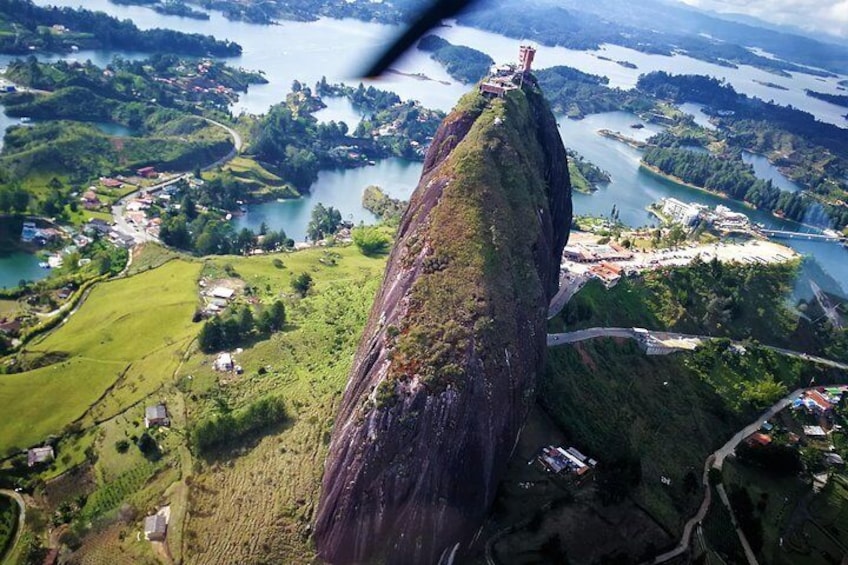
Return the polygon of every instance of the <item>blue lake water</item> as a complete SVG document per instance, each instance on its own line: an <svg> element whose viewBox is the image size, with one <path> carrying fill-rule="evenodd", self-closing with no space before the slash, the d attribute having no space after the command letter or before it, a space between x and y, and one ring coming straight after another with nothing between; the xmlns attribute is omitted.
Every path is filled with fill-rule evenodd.
<svg viewBox="0 0 848 565"><path fill-rule="evenodd" d="M17 287L20 280L36 281L46 277L50 271L38 266L40 260L34 255L22 252L15 252L7 255L0 255L0 288L10 288Z"/></svg>
<svg viewBox="0 0 848 565"><path fill-rule="evenodd" d="M797 192L803 188L793 182L782 174L777 167L770 163L765 156L747 152L742 152L742 160L746 163L752 165L756 176L764 180L771 180L773 185L777 188L790 192Z"/></svg>
<svg viewBox="0 0 848 565"><path fill-rule="evenodd" d="M309 194L303 198L270 202L249 206L246 214L234 218L233 222L236 229L248 228L256 231L263 222L275 230L283 229L289 237L297 241L304 240L312 209L319 203L337 208L342 214L344 219L357 223L361 222L372 223L376 220L375 216L362 207L361 200L365 188L370 185L379 185L389 196L408 200L418 182L422 164L397 158L381 160L376 165L351 169L321 171Z"/></svg>
<svg viewBox="0 0 848 565"><path fill-rule="evenodd" d="M202 21L162 15L143 7L114 5L106 0L37 0L38 5L50 4L101 10L122 19L131 18L143 29L161 27L206 34L239 42L245 51L228 63L265 72L269 85L253 85L232 108L234 112L264 113L273 104L281 102L295 79L311 85L325 75L328 81L356 84L363 65L399 31L399 27L351 20L322 19L315 22L283 22L278 27L227 21L220 13L212 12L210 20ZM560 118L561 130L565 143L612 175L613 181L592 195L574 194L576 213L607 215L614 203L620 211L622 220L633 227L653 223L644 208L665 195L712 205L721 203L742 211L764 225L794 229L798 226L706 193L676 185L639 169L640 152L623 144L597 135L597 128L615 129L631 137L645 138L658 129L649 123L643 131L630 128L637 118L622 112L592 116L577 122ZM647 54L612 45L603 45L600 51L578 51L555 47L541 47L535 63L538 68L565 65L609 77L611 87L633 88L640 73L663 70L678 74L707 74L727 81L740 92L812 112L818 119L846 127L845 109L804 95L804 88L835 94L841 76L821 81L810 75L798 73L782 78L751 67L726 68L678 55L672 57ZM284 228L293 239L302 239L312 206L319 202L339 208L347 219L370 221L372 217L360 204L362 190L369 184L379 185L395 196L406 198L417 183L421 165L391 159L364 169L322 172L309 197L293 201L268 203L251 208L245 216L235 219L236 227L257 227L263 220L277 228ZM413 49L395 67L404 73L423 73L434 80L423 81L393 73L373 82L376 87L396 91L401 97L420 100L425 106L449 110L469 87L456 82L427 54ZM499 61L513 60L522 41L456 25L434 30L449 41L480 49ZM812 257L829 278L848 282L848 252L837 245L794 241L789 244ZM322 120L343 120L353 129L356 115L345 102L333 102L318 118ZM103 64L116 55L137 59L139 54L101 51L75 53L68 57ZM695 104L684 106L705 127L711 126ZM787 91L771 89L753 80L780 83ZM618 59L635 63L639 69L628 69L615 63ZM762 169L764 175L780 174L774 170Z"/></svg>

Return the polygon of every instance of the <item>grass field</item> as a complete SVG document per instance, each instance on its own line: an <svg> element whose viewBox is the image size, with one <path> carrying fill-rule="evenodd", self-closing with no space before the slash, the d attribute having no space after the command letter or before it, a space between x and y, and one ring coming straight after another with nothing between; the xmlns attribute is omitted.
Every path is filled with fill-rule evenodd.
<svg viewBox="0 0 848 565"><path fill-rule="evenodd" d="M195 352L182 368L180 385L185 391L190 419L195 420L223 405L234 409L269 393L283 396L291 420L286 425L227 453L220 461L214 457L204 463L191 480L187 523L183 531L182 549L188 563L307 562L314 557L306 533L312 517L336 403L345 385L352 358L383 271L385 260L364 257L354 248L315 249L281 256L285 269L274 268L271 257L214 259L209 269L229 264L245 281L261 290L263 301L284 296L289 320L286 330L252 346L235 358L244 368L244 375L223 379L209 368L212 357ZM290 278L301 272L309 272L315 280L314 290L304 299L291 297Z"/></svg>
<svg viewBox="0 0 848 565"><path fill-rule="evenodd" d="M59 352L68 356L66 361L24 373L3 376L0 380L0 400L8 409L0 424L0 454L14 447L25 447L40 442L50 435L60 433L65 426L85 415L84 426L96 420L106 419L147 396L172 376L179 365L182 353L200 329L190 321L197 303L196 280L201 265L182 261L173 261L158 269L132 277L97 285L77 313L63 325L26 349L28 356Z"/></svg>

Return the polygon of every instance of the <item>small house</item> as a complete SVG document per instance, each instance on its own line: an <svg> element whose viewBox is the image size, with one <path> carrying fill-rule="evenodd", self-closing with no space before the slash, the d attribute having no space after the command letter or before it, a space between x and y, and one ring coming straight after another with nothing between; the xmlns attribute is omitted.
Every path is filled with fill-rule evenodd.
<svg viewBox="0 0 848 565"><path fill-rule="evenodd" d="M94 190L88 190L83 194L82 199L83 206L87 209L91 209L98 208L102 205L96 194Z"/></svg>
<svg viewBox="0 0 848 565"><path fill-rule="evenodd" d="M815 438L826 438L826 433L821 426L810 426L804 425L803 430L804 434L808 437Z"/></svg>
<svg viewBox="0 0 848 565"><path fill-rule="evenodd" d="M167 522L164 516L158 514L146 517L144 523L144 531L145 539L152 541L164 541L167 529Z"/></svg>
<svg viewBox="0 0 848 565"><path fill-rule="evenodd" d="M147 166L149 167L144 167L137 170L137 175L143 178L148 178L146 179L154 178L158 178L158 173L153 166Z"/></svg>
<svg viewBox="0 0 848 565"><path fill-rule="evenodd" d="M32 467L38 464L44 463L53 460L55 457L53 447L49 446L43 446L30 449L27 452L27 459L28 467Z"/></svg>
<svg viewBox="0 0 848 565"><path fill-rule="evenodd" d="M144 420L146 429L157 426L169 426L170 422L165 405L163 404L159 404L154 406L150 406L145 409L145 416Z"/></svg>
<svg viewBox="0 0 848 565"><path fill-rule="evenodd" d="M123 183L119 180L105 177L100 177L100 183L104 186L108 188L118 188L122 187Z"/></svg>
<svg viewBox="0 0 848 565"><path fill-rule="evenodd" d="M225 352L220 354L217 358L214 363L214 369L218 371L225 372L232 371L235 366L234 361L230 353Z"/></svg>
<svg viewBox="0 0 848 565"><path fill-rule="evenodd" d="M14 319L10 320L7 318L3 318L0 322L0 334L4 334L11 337L15 337L19 335L22 326L22 322L18 319Z"/></svg>
<svg viewBox="0 0 848 565"><path fill-rule="evenodd" d="M228 300L232 298L235 292L233 289L218 286L211 291L211 296L219 299Z"/></svg>
<svg viewBox="0 0 848 565"><path fill-rule="evenodd" d="M771 444L772 438L764 433L756 432L748 437L746 441L751 446L755 445L764 446Z"/></svg>

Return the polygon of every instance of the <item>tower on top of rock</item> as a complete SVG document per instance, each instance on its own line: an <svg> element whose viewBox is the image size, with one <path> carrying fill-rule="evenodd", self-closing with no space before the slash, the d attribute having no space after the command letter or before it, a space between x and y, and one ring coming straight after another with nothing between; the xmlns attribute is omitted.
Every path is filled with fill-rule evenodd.
<svg viewBox="0 0 848 565"><path fill-rule="evenodd" d="M519 66L521 71L528 74L531 70L532 64L536 53L536 49L529 45L521 45L519 52Z"/></svg>

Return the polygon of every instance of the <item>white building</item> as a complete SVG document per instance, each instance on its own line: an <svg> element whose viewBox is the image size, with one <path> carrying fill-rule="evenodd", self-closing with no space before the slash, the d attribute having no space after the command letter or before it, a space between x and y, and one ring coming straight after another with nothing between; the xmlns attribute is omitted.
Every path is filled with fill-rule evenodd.
<svg viewBox="0 0 848 565"><path fill-rule="evenodd" d="M692 204L688 204L673 198L664 198L662 201L662 213L676 223L680 223L687 226L691 226L696 222L700 215L701 209L697 206Z"/></svg>

